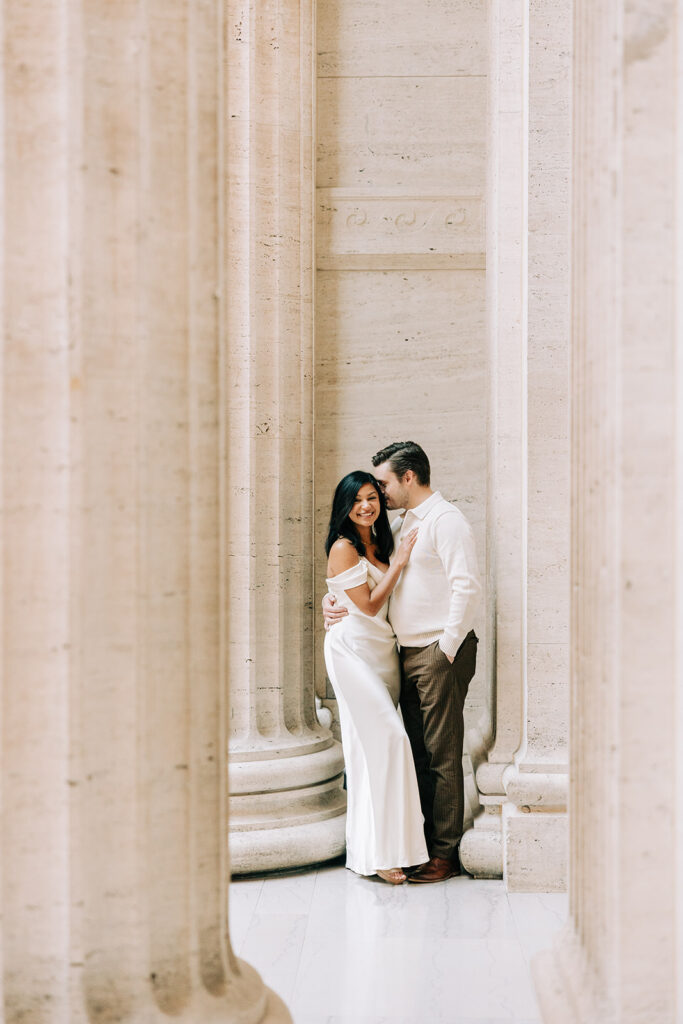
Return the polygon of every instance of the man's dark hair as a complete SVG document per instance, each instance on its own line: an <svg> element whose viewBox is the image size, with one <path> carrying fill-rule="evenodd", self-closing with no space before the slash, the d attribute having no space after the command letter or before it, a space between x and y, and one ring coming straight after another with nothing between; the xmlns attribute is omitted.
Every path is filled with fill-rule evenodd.
<svg viewBox="0 0 683 1024"><path fill-rule="evenodd" d="M426 486L430 485L430 466L428 458L424 451L417 443L410 441L392 442L372 456L372 463L375 468L388 460L394 473L400 480L408 470L413 470L420 485Z"/></svg>

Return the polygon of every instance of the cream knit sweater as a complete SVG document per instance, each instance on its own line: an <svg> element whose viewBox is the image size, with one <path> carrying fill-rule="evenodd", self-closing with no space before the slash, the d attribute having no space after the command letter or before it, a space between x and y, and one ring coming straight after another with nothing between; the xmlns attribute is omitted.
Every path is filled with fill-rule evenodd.
<svg viewBox="0 0 683 1024"><path fill-rule="evenodd" d="M390 598L388 617L401 647L423 647L438 640L445 654L454 657L464 638L473 627L481 591L475 547L471 528L462 513L452 504L443 499L439 492L435 492L415 508L407 511L392 522L396 549L402 535L417 526L418 538L409 560Z"/></svg>

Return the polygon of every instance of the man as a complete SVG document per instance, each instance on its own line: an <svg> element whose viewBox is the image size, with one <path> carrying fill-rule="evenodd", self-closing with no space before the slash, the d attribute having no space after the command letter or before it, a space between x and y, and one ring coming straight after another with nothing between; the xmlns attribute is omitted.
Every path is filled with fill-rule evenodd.
<svg viewBox="0 0 683 1024"><path fill-rule="evenodd" d="M396 550L402 536L418 526L418 538L409 561L390 598L389 619L398 639L402 674L400 705L415 763L430 860L408 875L411 883L439 882L460 873L458 847L463 831L464 803L462 756L464 733L463 706L476 664L477 638L472 628L481 590L472 531L461 512L431 489L429 460L419 444L396 441L379 451L371 460L388 508L406 510L392 522ZM335 609L333 598L326 597L323 603L326 630L347 613L345 609Z"/></svg>

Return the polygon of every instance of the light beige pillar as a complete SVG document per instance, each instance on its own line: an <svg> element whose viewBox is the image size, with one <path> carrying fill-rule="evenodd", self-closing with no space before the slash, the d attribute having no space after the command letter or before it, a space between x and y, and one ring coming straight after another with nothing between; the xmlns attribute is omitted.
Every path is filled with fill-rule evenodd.
<svg viewBox="0 0 683 1024"><path fill-rule="evenodd" d="M527 0L525 41L528 102L526 121L526 250L524 266L526 297L526 324L523 363L525 378L523 472L525 528L523 538L523 618L524 684L522 741L503 777L506 798L503 810L504 874L509 891L549 891L566 889L569 692L569 303L569 179L571 163L571 88L572 4L566 0Z"/></svg>
<svg viewBox="0 0 683 1024"><path fill-rule="evenodd" d="M341 746L316 717L313 679L312 538L312 213L313 195L312 142L313 9L311 0L243 4L228 2L226 128L230 183L226 201L226 259L227 263L226 328L231 341L226 363L229 465L226 498L227 552L231 566L228 587L227 651L232 699L230 728L231 848L233 871L243 873L302 865L332 858L344 851L345 799Z"/></svg>
<svg viewBox="0 0 683 1024"><path fill-rule="evenodd" d="M524 0L492 0L489 9L489 76L486 247L489 360L489 429L486 568L492 686L492 747L477 769L476 778L482 810L461 842L460 856L468 870L480 877L502 877L503 871L501 808L505 798L503 776L522 740L522 711L524 676L523 586L524 494L524 333L526 329L526 300L524 264L526 229L524 197L526 186L525 143Z"/></svg>
<svg viewBox="0 0 683 1024"><path fill-rule="evenodd" d="M510 891L563 889L566 884L567 819L569 458L568 453L569 218L571 5L565 0L543 3L532 0L516 0L490 5L489 170L487 228L487 291L491 375L487 569L491 633L495 637L494 682L495 742L475 774L483 810L460 846L463 863L477 875L504 875Z"/></svg>
<svg viewBox="0 0 683 1024"><path fill-rule="evenodd" d="M676 1024L683 1019L681 964L683 957L683 905L680 895L683 858L683 702L681 697L683 638L683 435L681 295L683 92L681 74L681 5L660 0L609 0L599 5L580 0L575 5L572 342L572 712L570 921L555 950L536 961L536 978L544 1020L553 1024Z"/></svg>
<svg viewBox="0 0 683 1024"><path fill-rule="evenodd" d="M229 563L224 531L227 427L222 411L230 390L219 310L226 285L221 258L224 165L221 84L225 76L221 4L173 1L130 3L12 0L4 5L4 81L2 459L2 976L0 1018L6 1024L83 1024L87 1022L252 1024L290 1020L284 1006L231 950L227 924L226 653L224 631Z"/></svg>

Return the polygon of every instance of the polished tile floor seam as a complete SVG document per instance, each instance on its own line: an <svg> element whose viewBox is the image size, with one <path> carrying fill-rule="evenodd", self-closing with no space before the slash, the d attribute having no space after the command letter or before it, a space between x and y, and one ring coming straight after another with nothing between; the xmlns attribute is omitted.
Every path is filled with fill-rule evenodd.
<svg viewBox="0 0 683 1024"><path fill-rule="evenodd" d="M257 968L268 985L280 994L290 1008L295 1024L538 1024L539 1016L530 973L530 961L535 953L550 946L567 913L567 897L559 894L507 894L501 881L480 881L465 877L430 886L390 886L377 879L359 878L338 864L286 875L234 880L230 890L231 937L236 953Z"/></svg>

